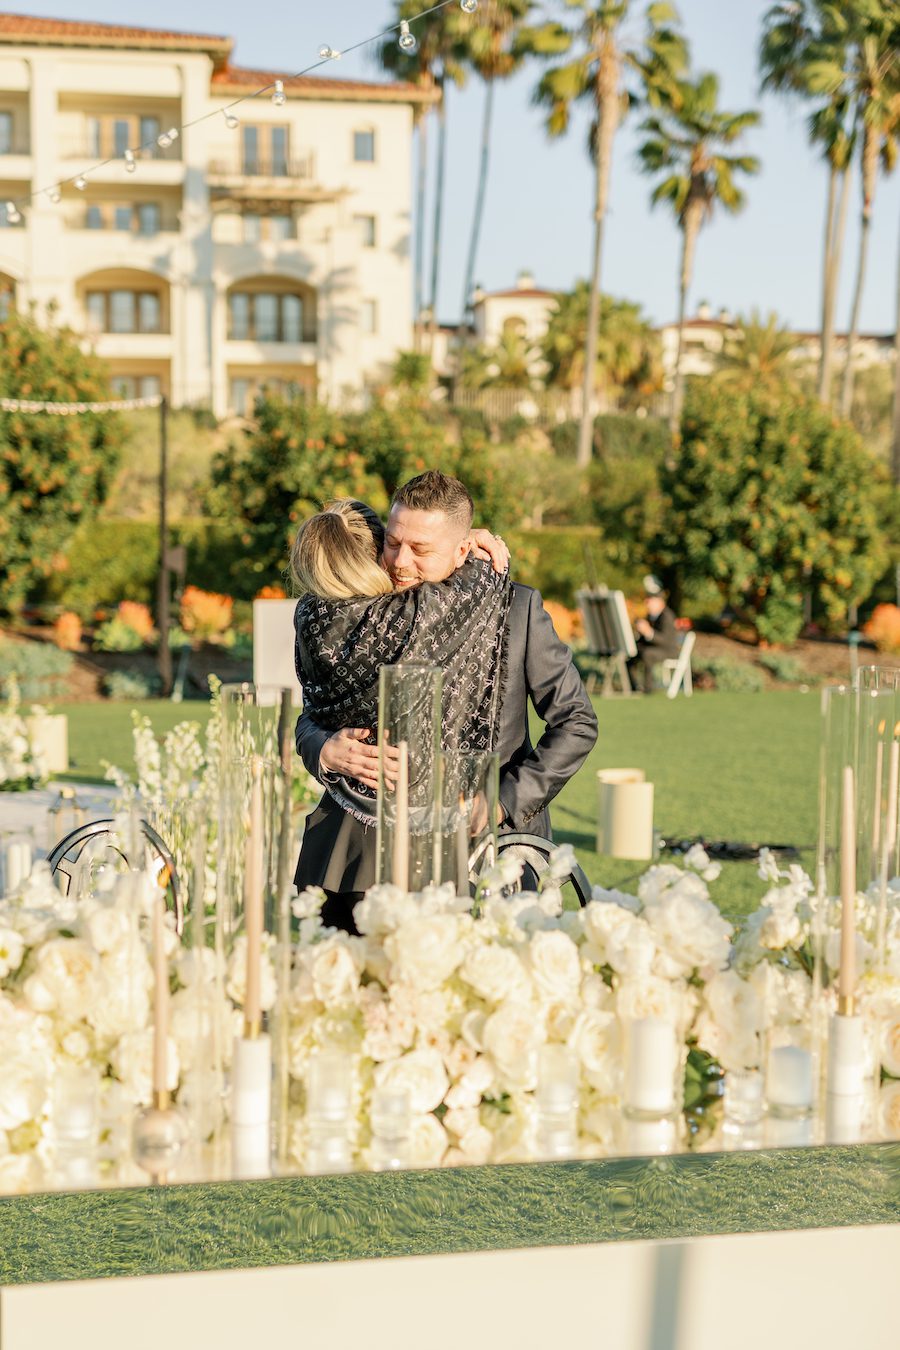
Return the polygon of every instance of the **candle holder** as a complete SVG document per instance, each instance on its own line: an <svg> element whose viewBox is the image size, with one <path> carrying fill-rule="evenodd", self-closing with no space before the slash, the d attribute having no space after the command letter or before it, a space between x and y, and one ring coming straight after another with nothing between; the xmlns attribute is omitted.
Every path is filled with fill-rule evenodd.
<svg viewBox="0 0 900 1350"><path fill-rule="evenodd" d="M48 1130L55 1158L59 1160L74 1155L95 1156L98 1148L100 1123L100 1074L90 1065L61 1064L56 1066L51 1078L48 1108Z"/></svg>
<svg viewBox="0 0 900 1350"><path fill-rule="evenodd" d="M240 1178L268 1176L271 1169L271 1127L272 1065L271 1042L267 1035L258 1035L253 1038L245 1036L235 1038L231 1071L231 1104L230 1108L233 1174Z"/></svg>
<svg viewBox="0 0 900 1350"><path fill-rule="evenodd" d="M455 751L445 751L440 754L438 779L440 806L434 840L434 884L453 882L460 897L472 894L472 882L496 865L498 853L497 833L499 812L499 755L492 753L473 755Z"/></svg>
<svg viewBox="0 0 900 1350"><path fill-rule="evenodd" d="M765 1096L763 1075L757 1067L726 1071L724 1083L723 1112L723 1126L726 1131L736 1133L758 1126L764 1113Z"/></svg>
<svg viewBox="0 0 900 1350"><path fill-rule="evenodd" d="M439 759L441 715L442 672L436 668L407 664L381 667L379 685L377 831L376 883L392 883L404 891L420 891L435 881L440 788Z"/></svg>
<svg viewBox="0 0 900 1350"><path fill-rule="evenodd" d="M844 1145L862 1142L865 1132L865 1095L861 1092L855 1095L835 1094L829 1091L826 1096L825 1105L825 1142L834 1145Z"/></svg>
<svg viewBox="0 0 900 1350"><path fill-rule="evenodd" d="M539 1158L549 1160L576 1157L577 1149L578 1082L578 1063L573 1053L566 1046L553 1044L541 1046L538 1058L538 1082L535 1096L536 1112L536 1153Z"/></svg>
<svg viewBox="0 0 900 1350"><path fill-rule="evenodd" d="M830 1018L829 1029L827 1071L827 1089L829 1096L852 1097L860 1096L864 1092L866 1073L865 1036L863 1017L859 1016L837 1013Z"/></svg>
<svg viewBox="0 0 900 1350"><path fill-rule="evenodd" d="M34 839L30 832L23 830L18 831L4 836L0 850L0 896L11 896L30 875L34 859Z"/></svg>
<svg viewBox="0 0 900 1350"><path fill-rule="evenodd" d="M790 1120L805 1119L812 1116L816 1095L815 1061L811 1050L798 1043L771 1045L768 1056L766 1074L766 1102L769 1115L777 1119Z"/></svg>
<svg viewBox="0 0 900 1350"><path fill-rule="evenodd" d="M374 1171L399 1170L408 1166L412 1120L412 1111L409 1093L404 1089L386 1086L374 1088L371 1095L369 1113L372 1136L370 1148L370 1166Z"/></svg>
<svg viewBox="0 0 900 1350"><path fill-rule="evenodd" d="M307 1171L319 1174L351 1170L350 1130L353 1096L352 1064L348 1055L335 1051L321 1051L311 1057L308 1068L306 1094L307 1152Z"/></svg>
<svg viewBox="0 0 900 1350"><path fill-rule="evenodd" d="M187 1124L181 1111L171 1106L168 1092L155 1092L151 1106L138 1110L135 1116L132 1133L132 1149L135 1162L158 1183L164 1183L177 1167L188 1139Z"/></svg>
<svg viewBox="0 0 900 1350"><path fill-rule="evenodd" d="M628 1020L625 1024L624 1112L627 1119L642 1121L651 1121L675 1116L680 1096L677 1080L681 1059L676 1025L664 1019L648 1017Z"/></svg>

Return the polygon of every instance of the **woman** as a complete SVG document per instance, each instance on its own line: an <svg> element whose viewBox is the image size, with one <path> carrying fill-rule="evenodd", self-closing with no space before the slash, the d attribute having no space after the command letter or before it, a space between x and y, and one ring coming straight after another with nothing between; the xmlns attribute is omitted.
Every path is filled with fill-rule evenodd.
<svg viewBox="0 0 900 1350"><path fill-rule="evenodd" d="M298 532L291 558L293 577L302 595L295 614L297 674L303 687L305 711L323 728L365 727L374 741L377 724L380 667L402 663L440 667L444 672L440 740L444 749L464 748L475 755L495 748L499 722L510 589L508 573L496 573L490 564L471 559L444 581L396 591L379 563L384 543L384 529L375 512L360 502L342 499L303 524ZM375 824L375 792L349 777L329 777L324 786L341 808L367 826Z"/></svg>

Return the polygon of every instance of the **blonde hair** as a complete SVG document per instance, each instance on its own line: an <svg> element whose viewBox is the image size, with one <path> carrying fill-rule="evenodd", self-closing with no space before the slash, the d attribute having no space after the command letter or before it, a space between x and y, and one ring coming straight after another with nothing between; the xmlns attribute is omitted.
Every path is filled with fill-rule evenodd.
<svg viewBox="0 0 900 1350"><path fill-rule="evenodd" d="M299 591L333 600L372 597L390 593L393 589L390 579L378 562L384 543L384 528L376 513L367 505L351 499L340 499L330 504L321 512L305 521L299 529L292 548L290 563L292 577Z"/></svg>

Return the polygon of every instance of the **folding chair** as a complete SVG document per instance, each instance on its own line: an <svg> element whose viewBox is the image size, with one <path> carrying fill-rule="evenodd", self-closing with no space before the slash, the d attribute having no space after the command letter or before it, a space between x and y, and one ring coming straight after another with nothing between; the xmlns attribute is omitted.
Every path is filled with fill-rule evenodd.
<svg viewBox="0 0 900 1350"><path fill-rule="evenodd" d="M678 657L665 660L661 663L664 677L669 677L665 695L670 699L674 699L683 685L685 697L690 697L692 693L692 680L691 655L696 639L696 634L690 630L684 637Z"/></svg>

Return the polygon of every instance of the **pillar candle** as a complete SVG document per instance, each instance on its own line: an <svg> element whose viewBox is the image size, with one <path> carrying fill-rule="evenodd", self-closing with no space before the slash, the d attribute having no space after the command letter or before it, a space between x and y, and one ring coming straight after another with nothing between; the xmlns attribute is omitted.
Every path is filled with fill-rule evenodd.
<svg viewBox="0 0 900 1350"><path fill-rule="evenodd" d="M882 786L884 755L884 746L880 737L884 734L886 722L882 721L878 727L878 733L879 739L876 744L876 755L873 800L872 831L872 859L873 869L878 867L879 848L881 841L881 828Z"/></svg>
<svg viewBox="0 0 900 1350"><path fill-rule="evenodd" d="M842 1013L852 1012L856 983L856 942L855 919L856 891L856 822L853 767L845 766L843 774L841 850L841 933L838 990L838 1010Z"/></svg>
<svg viewBox="0 0 900 1350"><path fill-rule="evenodd" d="M469 829L464 795L460 792L458 807L459 812L455 834L456 842L458 895L469 895Z"/></svg>
<svg viewBox="0 0 900 1350"><path fill-rule="evenodd" d="M399 741L398 747L397 775L395 789L395 819L393 849L393 883L403 891L407 891L409 883L409 749L407 741Z"/></svg>
<svg viewBox="0 0 900 1350"><path fill-rule="evenodd" d="M890 746L886 822L886 840L889 863L896 846L898 822L898 794L900 794L900 721L894 728L894 737Z"/></svg>
<svg viewBox="0 0 900 1350"><path fill-rule="evenodd" d="M625 1095L627 1108L648 1113L666 1114L673 1109L675 1102L675 1077L677 1058L676 1034L674 1026L662 1019L647 1017L634 1020L630 1023Z"/></svg>
<svg viewBox="0 0 900 1350"><path fill-rule="evenodd" d="M165 930L164 926L165 898L154 893L152 916L154 986L153 1090L157 1105L166 1105L168 1100L168 1040L169 1018L169 975L165 947Z"/></svg>
<svg viewBox="0 0 900 1350"><path fill-rule="evenodd" d="M246 987L244 1005L244 1034L251 1038L259 1035L261 1028L261 966L263 919L263 830L262 761L255 756L251 768L250 818L245 858L245 879L244 883L246 950Z"/></svg>

